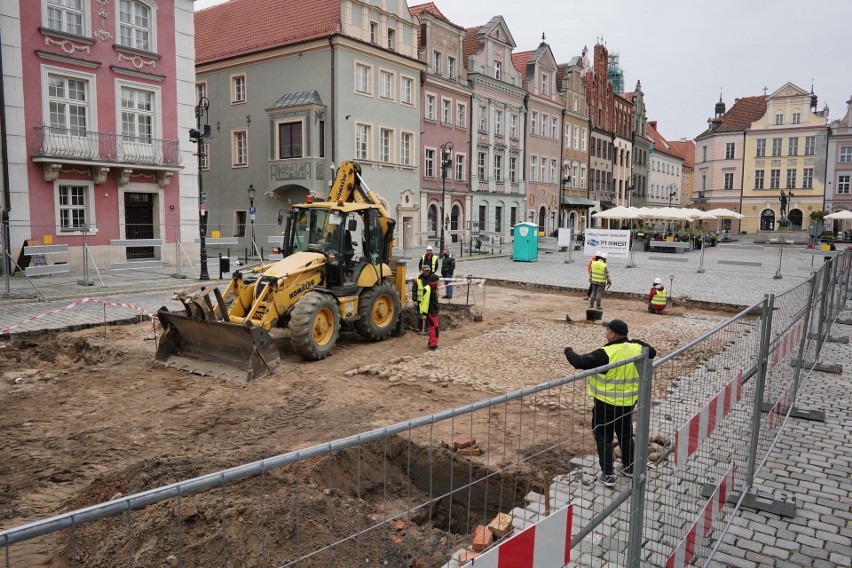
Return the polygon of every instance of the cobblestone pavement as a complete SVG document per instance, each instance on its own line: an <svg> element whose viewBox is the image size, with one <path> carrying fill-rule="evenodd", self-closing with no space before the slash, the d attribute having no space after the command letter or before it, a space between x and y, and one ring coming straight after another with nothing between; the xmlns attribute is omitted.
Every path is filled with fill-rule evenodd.
<svg viewBox="0 0 852 568"><path fill-rule="evenodd" d="M820 362L843 365L841 376L816 371L804 388L798 405L807 408L825 408L825 423L792 418L788 422L780 440L755 482L757 490L771 495L784 492L795 497L797 505L795 518L784 518L773 514L744 510L737 516L713 566L750 567L754 566L779 568L798 566L831 567L852 566L852 422L852 352L846 344L826 342ZM742 258L698 274L694 256L681 264L673 254L671 259L647 253L637 253L634 258L637 268L627 268L627 259L612 259L610 265L615 292L644 295L655 277L662 277L667 285L672 275L674 301L685 296L698 301L746 306L763 299L763 294L783 292L803 282L815 258L795 258L776 280L778 256L774 251L743 250L730 252ZM0 299L0 331L12 334L50 329L61 330L120 320L133 321L146 317L163 305L175 310L181 306L171 299L172 291L195 283L191 280L143 283L131 289L77 287L74 283L51 288L46 302ZM537 263L514 262L507 256L492 254L458 257L456 277L464 276L511 281L563 288L578 295L587 284L586 259L575 252L570 263L566 252L540 253ZM416 274L419 251L408 251L406 264ZM831 335L838 336L850 335L852 326L834 324ZM5 334L0 332L0 347Z"/></svg>

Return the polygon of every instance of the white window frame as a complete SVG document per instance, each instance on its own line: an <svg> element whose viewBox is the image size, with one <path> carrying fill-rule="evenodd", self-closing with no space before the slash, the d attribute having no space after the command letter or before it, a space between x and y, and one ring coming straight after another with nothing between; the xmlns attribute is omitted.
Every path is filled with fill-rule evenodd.
<svg viewBox="0 0 852 568"><path fill-rule="evenodd" d="M537 135L538 121L538 111L531 111L530 116L530 135Z"/></svg>
<svg viewBox="0 0 852 568"><path fill-rule="evenodd" d="M203 98L207 98L208 88L207 81L197 81L196 84L196 101L200 101Z"/></svg>
<svg viewBox="0 0 852 568"><path fill-rule="evenodd" d="M494 117L495 131L495 135L503 136L503 111L496 108Z"/></svg>
<svg viewBox="0 0 852 568"><path fill-rule="evenodd" d="M518 127L517 129L518 121L518 115L514 113L510 113L510 138L514 139L518 139Z"/></svg>
<svg viewBox="0 0 852 568"><path fill-rule="evenodd" d="M766 138L760 138L756 140L756 157L766 157Z"/></svg>
<svg viewBox="0 0 852 568"><path fill-rule="evenodd" d="M495 152L494 157L493 170L494 174L494 178L496 182L503 182L503 157L504 159L503 153Z"/></svg>
<svg viewBox="0 0 852 568"><path fill-rule="evenodd" d="M548 114L542 113L541 117L540 130L540 136L544 138L547 136L547 132L550 122L550 118Z"/></svg>
<svg viewBox="0 0 852 568"><path fill-rule="evenodd" d="M559 135L558 122L558 118L554 116L554 117L551 118L551 133L552 139L557 140L558 140Z"/></svg>
<svg viewBox="0 0 852 568"><path fill-rule="evenodd" d="M415 91L414 87L415 83L412 77L401 75L400 78L400 102L405 105L414 106L415 96Z"/></svg>
<svg viewBox="0 0 852 568"><path fill-rule="evenodd" d="M456 126L462 128L466 127L466 104L461 102L456 102Z"/></svg>
<svg viewBox="0 0 852 568"><path fill-rule="evenodd" d="M387 48L392 51L396 51L396 43L397 45L396 36L396 32L395 28L388 27L387 32Z"/></svg>
<svg viewBox="0 0 852 568"><path fill-rule="evenodd" d="M846 174L839 174L837 180L837 194L846 195L850 193L850 184L852 184L852 175Z"/></svg>
<svg viewBox="0 0 852 568"><path fill-rule="evenodd" d="M412 166L412 157L414 150L414 133L407 131L400 131L400 164L407 166ZM406 139L408 143L406 147Z"/></svg>
<svg viewBox="0 0 852 568"><path fill-rule="evenodd" d="M229 81L230 91L230 105L246 104L247 100L247 82L245 73L230 75ZM239 79L242 79L242 99L239 98L238 87Z"/></svg>
<svg viewBox="0 0 852 568"><path fill-rule="evenodd" d="M782 151L783 139L781 138L773 138L772 140L771 157L779 157L782 155Z"/></svg>
<svg viewBox="0 0 852 568"><path fill-rule="evenodd" d="M759 169L755 170L754 181L754 189L764 189L765 181L765 169Z"/></svg>
<svg viewBox="0 0 852 568"><path fill-rule="evenodd" d="M487 181L487 152L480 150L477 154L477 176L480 181Z"/></svg>
<svg viewBox="0 0 852 568"><path fill-rule="evenodd" d="M541 78L541 94L545 96L549 96L549 89L548 85L549 75L545 73L542 73Z"/></svg>
<svg viewBox="0 0 852 568"><path fill-rule="evenodd" d="M587 128L583 128L582 130L581 141L581 151L586 152L587 150L587 138L588 132Z"/></svg>
<svg viewBox="0 0 852 568"><path fill-rule="evenodd" d="M735 142L729 142L725 144L725 160L735 159Z"/></svg>
<svg viewBox="0 0 852 568"><path fill-rule="evenodd" d="M49 75L55 75L87 82L88 93L86 122L86 132L98 132L98 126L97 122L98 114L96 75L48 65L41 65L42 102L43 124L50 125Z"/></svg>
<svg viewBox="0 0 852 568"><path fill-rule="evenodd" d="M437 150L433 147L424 147L424 160L423 177L426 178L432 179L436 178L436 162Z"/></svg>
<svg viewBox="0 0 852 568"><path fill-rule="evenodd" d="M501 75L502 67L501 62L495 60L494 65L494 78L498 80L501 80Z"/></svg>
<svg viewBox="0 0 852 568"><path fill-rule="evenodd" d="M575 125L573 133L573 149L578 150L580 145L580 135L581 129Z"/></svg>
<svg viewBox="0 0 852 568"><path fill-rule="evenodd" d="M530 176L529 182L536 182L537 171L538 165L538 155L530 155Z"/></svg>
<svg viewBox="0 0 852 568"><path fill-rule="evenodd" d="M802 154L806 156L811 155L815 155L815 148L816 136L805 136L804 154Z"/></svg>
<svg viewBox="0 0 852 568"><path fill-rule="evenodd" d="M564 127L564 145L566 148L570 148L571 140L572 126L570 122L565 122Z"/></svg>
<svg viewBox="0 0 852 568"><path fill-rule="evenodd" d="M369 42L375 45L378 43L379 26L378 22L370 20L369 23Z"/></svg>
<svg viewBox="0 0 852 568"><path fill-rule="evenodd" d="M59 194L61 186L74 186L86 188L85 197L86 202L84 206L86 217L86 226L88 234L97 234L96 223L95 198L94 191L94 182L87 180L80 180L58 179L53 184L55 226L57 234L66 235L79 235L83 234L84 230L71 228L63 230L61 224L61 210Z"/></svg>
<svg viewBox="0 0 852 568"><path fill-rule="evenodd" d="M379 96L382 100L393 101L395 100L394 86L395 82L395 74L392 72L384 69L380 69L380 87Z"/></svg>
<svg viewBox="0 0 852 568"><path fill-rule="evenodd" d="M354 126L354 144L356 159L366 161L371 160L371 143L372 123L356 122ZM363 149L360 145L359 138L361 134L360 130L363 126L364 130L364 138Z"/></svg>
<svg viewBox="0 0 852 568"><path fill-rule="evenodd" d="M487 106L479 105L478 108L479 112L478 121L478 132L487 132L488 124L488 110Z"/></svg>
<svg viewBox="0 0 852 568"><path fill-rule="evenodd" d="M136 45L128 45L121 43L121 29L123 25L128 25L131 30L141 29L133 24L125 24L121 22L121 0L115 0L116 10L115 18L116 22L116 45L150 53L157 53L157 21L158 15L157 11L158 7L156 3L150 0L131 0L131 5L134 1L144 5L149 9L149 26L147 29L149 35L148 40L148 49L141 48Z"/></svg>
<svg viewBox="0 0 852 568"><path fill-rule="evenodd" d="M838 163L852 163L852 145L845 145L839 147Z"/></svg>
<svg viewBox="0 0 852 568"><path fill-rule="evenodd" d="M456 181L465 181L466 177L466 154L458 152L455 152L455 159L454 163L455 169L455 177Z"/></svg>
<svg viewBox="0 0 852 568"><path fill-rule="evenodd" d="M539 183L546 183L547 181L546 174L547 176L547 164L548 160L545 156L541 156L539 161L540 165L540 174Z"/></svg>
<svg viewBox="0 0 852 568"><path fill-rule="evenodd" d="M456 77L457 71L456 58L448 55L447 62L447 75L449 79L454 80Z"/></svg>
<svg viewBox="0 0 852 568"><path fill-rule="evenodd" d="M115 82L116 129L123 135L122 106L121 107L122 95L122 88L128 88L140 91L147 91L153 94L152 128L152 139L162 139L162 107L161 90L159 86L153 86L148 84L138 83L117 79Z"/></svg>
<svg viewBox="0 0 852 568"><path fill-rule="evenodd" d="M248 128L241 128L231 130L231 146L232 168L246 168L250 166L249 155L249 149ZM239 135L244 134L245 144L245 162L241 163L238 161L240 157L239 152Z"/></svg>
<svg viewBox="0 0 852 568"><path fill-rule="evenodd" d="M518 157L510 155L509 160L509 179L510 183L517 183L517 169Z"/></svg>
<svg viewBox="0 0 852 568"><path fill-rule="evenodd" d="M813 189L813 180L814 168L803 168L802 185L802 189Z"/></svg>
<svg viewBox="0 0 852 568"><path fill-rule="evenodd" d="M557 181L556 175L557 167L557 160L555 159L551 159L550 162L550 183L556 183Z"/></svg>
<svg viewBox="0 0 852 568"><path fill-rule="evenodd" d="M63 11L62 28L57 29L49 25L48 6L48 2L42 2L42 24L45 29L60 31L64 33L81 37L91 37L91 7L90 0L82 0L81 9L81 33L77 34L67 30L66 24L65 13L70 9L61 5L54 5L55 9ZM77 13L75 9L70 12Z"/></svg>
<svg viewBox="0 0 852 568"><path fill-rule="evenodd" d="M198 157L200 169L205 171L210 170L210 147L209 143L203 143L202 148L203 155Z"/></svg>
<svg viewBox="0 0 852 568"><path fill-rule="evenodd" d="M784 116L783 112L776 112L775 117L775 125L783 125L784 123Z"/></svg>
<svg viewBox="0 0 852 568"><path fill-rule="evenodd" d="M434 50L432 56L433 54L432 61L432 70L435 75L442 76L442 64L443 56L440 51Z"/></svg>
<svg viewBox="0 0 852 568"><path fill-rule="evenodd" d="M799 111L794 111L792 114L792 123L795 124L800 124L801 122L801 112Z"/></svg>
<svg viewBox="0 0 852 568"><path fill-rule="evenodd" d="M798 137L790 137L788 140L788 156L798 156Z"/></svg>
<svg viewBox="0 0 852 568"><path fill-rule="evenodd" d="M354 93L362 96L373 97L373 82L372 78L373 70L373 66L369 64L358 61L355 60L353 70L354 74L353 79L353 85ZM359 79L360 79L359 72L362 69L366 71L365 85L364 86L366 90L360 90Z"/></svg>
<svg viewBox="0 0 852 568"><path fill-rule="evenodd" d="M441 97L441 122L446 125L452 125L452 99L443 97Z"/></svg>
<svg viewBox="0 0 852 568"><path fill-rule="evenodd" d="M424 101L424 119L431 121L437 121L436 114L437 116L437 103L438 99L436 94L426 91Z"/></svg>
<svg viewBox="0 0 852 568"><path fill-rule="evenodd" d="M385 163L394 163L395 135L395 129L384 127L379 127L379 152L378 161Z"/></svg>

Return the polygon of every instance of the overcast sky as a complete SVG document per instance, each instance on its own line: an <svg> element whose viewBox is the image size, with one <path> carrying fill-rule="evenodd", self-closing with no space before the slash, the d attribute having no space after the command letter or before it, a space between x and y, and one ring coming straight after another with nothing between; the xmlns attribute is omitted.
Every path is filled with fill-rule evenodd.
<svg viewBox="0 0 852 568"><path fill-rule="evenodd" d="M759 2L748 0L610 0L605 2L598 0L435 0L435 4L451 21L466 28L482 25L495 15L503 15L520 52L537 48L543 32L558 62L563 63L580 54L584 45L591 49L600 36L611 53L619 53L627 91L633 91L637 80L641 80L649 119L658 121L658 131L668 139L693 138L705 130L721 91L728 110L736 98L772 92L789 81L808 91L812 86L819 99L819 111L828 103L832 120L842 118L852 91L852 63L848 51L848 32L852 17L852 0L778 0ZM196 0L196 11L228 0ZM280 0L304 2L308 6L312 0ZM423 1L409 0L409 7Z"/></svg>

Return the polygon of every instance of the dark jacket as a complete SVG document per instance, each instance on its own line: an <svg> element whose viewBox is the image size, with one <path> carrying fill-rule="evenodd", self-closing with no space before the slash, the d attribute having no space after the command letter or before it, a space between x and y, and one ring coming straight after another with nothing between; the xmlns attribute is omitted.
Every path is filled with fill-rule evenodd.
<svg viewBox="0 0 852 568"><path fill-rule="evenodd" d="M431 275L425 276L421 273L419 276L412 281L412 292L411 296L416 305L419 300L417 292L418 292L418 279L421 281L424 288L429 285Z"/></svg>
<svg viewBox="0 0 852 568"><path fill-rule="evenodd" d="M438 315L439 311L438 293L437 289L438 283L437 281L431 281L429 285L431 290L429 297L429 302L428 313L431 315Z"/></svg>
<svg viewBox="0 0 852 568"><path fill-rule="evenodd" d="M431 253L423 255L419 262L418 267L422 272L423 266L429 266L433 274L437 272L438 262L438 257Z"/></svg>
<svg viewBox="0 0 852 568"><path fill-rule="evenodd" d="M455 270L456 260L452 254L447 255L449 256L442 257L441 269L441 273L443 277L448 278L453 276Z"/></svg>
<svg viewBox="0 0 852 568"><path fill-rule="evenodd" d="M577 369L585 370L592 369L609 364L609 357L603 349L599 348L587 354L580 355L573 351L572 347L566 347L564 351L566 358L571 365ZM656 350L651 346L640 340L623 338L619 338L605 345L609 345L626 342L636 343L649 348L649 358L653 359L656 355Z"/></svg>

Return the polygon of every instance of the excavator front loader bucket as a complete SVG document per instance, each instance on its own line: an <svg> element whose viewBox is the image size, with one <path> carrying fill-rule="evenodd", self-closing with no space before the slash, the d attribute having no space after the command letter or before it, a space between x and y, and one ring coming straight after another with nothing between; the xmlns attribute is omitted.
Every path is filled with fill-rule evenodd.
<svg viewBox="0 0 852 568"><path fill-rule="evenodd" d="M274 370L280 359L279 352L269 333L260 327L251 328L231 323L192 318L161 308L157 313L164 331L160 339L155 358L169 366L173 366L197 374L229 379L244 383L262 378Z"/></svg>

